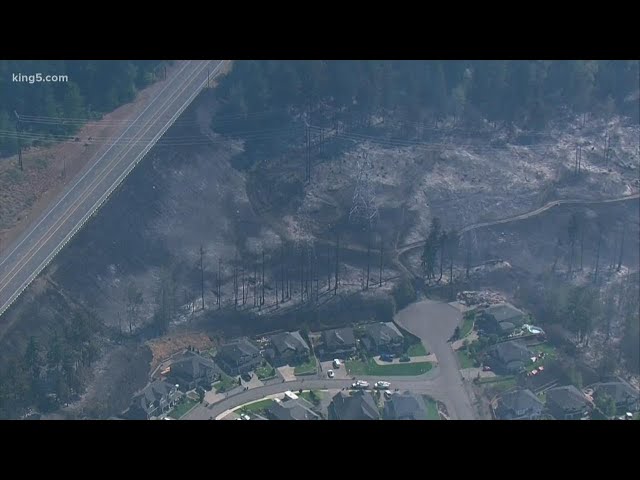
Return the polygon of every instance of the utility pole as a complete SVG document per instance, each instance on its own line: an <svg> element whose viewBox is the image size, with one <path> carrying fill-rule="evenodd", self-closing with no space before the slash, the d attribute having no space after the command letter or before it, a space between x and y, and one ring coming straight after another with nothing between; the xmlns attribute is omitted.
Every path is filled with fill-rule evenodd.
<svg viewBox="0 0 640 480"><path fill-rule="evenodd" d="M627 222L623 223L623 227L620 245L620 249L617 267L617 271L620 271L622 264L624 248L624 243L626 232L626 223Z"/></svg>
<svg viewBox="0 0 640 480"><path fill-rule="evenodd" d="M602 237L602 229L600 228L598 232L598 241L597 248L595 265L594 270L594 283L597 285L599 266L600 251L601 247Z"/></svg>
<svg viewBox="0 0 640 480"><path fill-rule="evenodd" d="M306 127L306 170L305 181L310 184L311 181L311 134L310 127L308 124Z"/></svg>
<svg viewBox="0 0 640 480"><path fill-rule="evenodd" d="M262 288L261 303L260 303L262 306L265 302L265 256L264 249L263 247L262 254Z"/></svg>
<svg viewBox="0 0 640 480"><path fill-rule="evenodd" d="M16 117L16 129L18 144L19 166L21 171L23 171L22 149L21 134L20 136L21 128L21 121L18 113L14 109L14 113Z"/></svg>
<svg viewBox="0 0 640 480"><path fill-rule="evenodd" d="M367 231L367 255L366 259L367 263L366 270L366 281L365 290L368 290L369 286L370 272L370 262L371 240L371 229L370 222Z"/></svg>
<svg viewBox="0 0 640 480"><path fill-rule="evenodd" d="M330 245L327 245L327 291L331 291L331 249Z"/></svg>
<svg viewBox="0 0 640 480"><path fill-rule="evenodd" d="M204 250L202 244L200 247L200 259L201 281L201 305L203 311L205 309L204 294L204 279L203 260Z"/></svg>
<svg viewBox="0 0 640 480"><path fill-rule="evenodd" d="M220 310L222 303L222 291L221 287L222 281L222 262L219 258L218 275L217 288L218 292L217 293L217 299L218 307Z"/></svg>
<svg viewBox="0 0 640 480"><path fill-rule="evenodd" d="M242 293L242 305L244 306L246 302L245 287L245 270L244 263L242 263L241 270Z"/></svg>
<svg viewBox="0 0 640 480"><path fill-rule="evenodd" d="M383 246L384 248L382 235L381 234L380 241L380 259L379 278L379 286L382 286L383 263Z"/></svg>
<svg viewBox="0 0 640 480"><path fill-rule="evenodd" d="M336 233L336 245L335 264L335 268L334 289L334 295L338 294L337 293L339 280L339 233Z"/></svg>

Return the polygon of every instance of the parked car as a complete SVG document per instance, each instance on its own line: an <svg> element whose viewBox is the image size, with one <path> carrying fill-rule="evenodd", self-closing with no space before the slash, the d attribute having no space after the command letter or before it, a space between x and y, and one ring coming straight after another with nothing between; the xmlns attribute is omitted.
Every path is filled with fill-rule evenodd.
<svg viewBox="0 0 640 480"><path fill-rule="evenodd" d="M380 360L383 361L388 362L392 362L394 358L394 355L392 354L383 354L380 356Z"/></svg>
<svg viewBox="0 0 640 480"><path fill-rule="evenodd" d="M391 390L385 390L384 393L385 398L387 399L391 398L392 394Z"/></svg>
<svg viewBox="0 0 640 480"><path fill-rule="evenodd" d="M328 370L327 372L328 378L334 378L335 375L333 370Z"/></svg>
<svg viewBox="0 0 640 480"><path fill-rule="evenodd" d="M491 371L491 367L487 365L484 365L482 368L483 371Z"/></svg>
<svg viewBox="0 0 640 480"><path fill-rule="evenodd" d="M338 359L334 359L333 362L333 366L335 369L339 369L341 365L341 361Z"/></svg>
<svg viewBox="0 0 640 480"><path fill-rule="evenodd" d="M379 381L374 384L374 388L379 389L389 389L390 385L391 386L390 382L384 381Z"/></svg>
<svg viewBox="0 0 640 480"><path fill-rule="evenodd" d="M357 389L365 389L369 388L369 383L366 381L358 380L352 384L352 388Z"/></svg>
<svg viewBox="0 0 640 480"><path fill-rule="evenodd" d="M241 377L244 381L249 382L252 378L252 374L250 373L245 373L241 375Z"/></svg>

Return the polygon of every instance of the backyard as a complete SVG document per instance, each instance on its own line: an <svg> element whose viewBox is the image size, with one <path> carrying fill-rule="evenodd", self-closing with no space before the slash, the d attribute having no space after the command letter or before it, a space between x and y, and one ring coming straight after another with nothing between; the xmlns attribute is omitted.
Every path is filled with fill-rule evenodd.
<svg viewBox="0 0 640 480"><path fill-rule="evenodd" d="M428 372L432 367L431 362L400 363L385 365L378 365L373 359L369 358L366 362L361 360L350 360L346 362L346 367L350 375L375 376L410 376L421 375Z"/></svg>
<svg viewBox="0 0 640 480"><path fill-rule="evenodd" d="M551 345L547 343L543 343L528 348L537 357L542 353L544 354L544 358L531 363L526 367L527 372L534 371L532 370L538 369L542 366L546 368L549 362L558 358L558 354L555 348Z"/></svg>
<svg viewBox="0 0 640 480"><path fill-rule="evenodd" d="M169 417L176 419L179 419L192 409L198 402L187 397L183 397L183 398L174 409L170 412Z"/></svg>
<svg viewBox="0 0 640 480"><path fill-rule="evenodd" d="M311 356L308 361L302 364L296 365L294 369L294 375L306 375L313 374L317 372L317 362L314 356Z"/></svg>

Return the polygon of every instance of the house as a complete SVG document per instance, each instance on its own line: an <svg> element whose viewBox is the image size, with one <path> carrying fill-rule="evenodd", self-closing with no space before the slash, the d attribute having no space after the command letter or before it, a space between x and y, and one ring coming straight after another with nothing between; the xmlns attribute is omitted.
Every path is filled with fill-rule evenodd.
<svg viewBox="0 0 640 480"><path fill-rule="evenodd" d="M640 392L624 381L613 381L611 382L605 382L594 384L592 387L594 392L593 397L597 400L599 395L607 395L614 399L616 406L616 410L618 414L623 414L627 412L635 412L640 410Z"/></svg>
<svg viewBox="0 0 640 480"><path fill-rule="evenodd" d="M136 395L133 399L131 405L127 411L126 417L130 419L140 419L144 420L159 416L164 413L168 413L175 405L180 396L176 386L162 380L158 380L149 384Z"/></svg>
<svg viewBox="0 0 640 480"><path fill-rule="evenodd" d="M171 364L170 368L169 377L172 383L178 384L180 389L185 390L190 390L199 386L210 388L211 384L218 380L220 376L220 369L213 361L191 350L187 350L177 359Z"/></svg>
<svg viewBox="0 0 640 480"><path fill-rule="evenodd" d="M309 360L310 352L310 347L299 332L287 332L276 334L271 337L271 349L270 356L274 364L281 365L303 363Z"/></svg>
<svg viewBox="0 0 640 480"><path fill-rule="evenodd" d="M591 404L585 395L573 385L565 386L552 388L546 391L546 404L549 411L557 420L573 420L587 418L591 408Z"/></svg>
<svg viewBox="0 0 640 480"><path fill-rule="evenodd" d="M260 365L262 361L262 357L258 348L245 336L230 343L223 345L220 349L216 357L216 362L221 366L224 371L230 375L239 375L250 372Z"/></svg>
<svg viewBox="0 0 640 480"><path fill-rule="evenodd" d="M287 398L286 395L284 400L276 399L266 412L269 419L276 420L321 420L321 417L317 413L312 410L312 404L301 397Z"/></svg>
<svg viewBox="0 0 640 480"><path fill-rule="evenodd" d="M322 344L318 351L323 358L347 358L356 353L356 341L353 329L349 327L323 331L322 334Z"/></svg>
<svg viewBox="0 0 640 480"><path fill-rule="evenodd" d="M505 335L511 333L517 327L521 327L525 322L526 316L523 312L512 305L507 303L503 303L487 307L476 319L476 324L480 330L488 334L494 334Z"/></svg>
<svg viewBox="0 0 640 480"><path fill-rule="evenodd" d="M405 338L393 322L382 322L370 324L365 326L365 334L362 340L365 347L370 353L403 353L405 345Z"/></svg>
<svg viewBox="0 0 640 480"><path fill-rule="evenodd" d="M485 361L492 369L498 373L509 374L517 373L524 369L525 365L530 362L530 359L533 355L523 343L516 341L501 342L491 348L488 353L488 357Z"/></svg>
<svg viewBox="0 0 640 480"><path fill-rule="evenodd" d="M383 414L383 418L387 420L427 420L427 407L422 397L411 393L407 391L401 394L395 393L390 399L386 401Z"/></svg>
<svg viewBox="0 0 640 480"><path fill-rule="evenodd" d="M533 420L540 417L544 409L544 403L540 400L528 389L518 389L504 394L499 398L497 408L495 409L496 417L502 420Z"/></svg>
<svg viewBox="0 0 640 480"><path fill-rule="evenodd" d="M344 391L341 391L333 397L328 409L330 420L379 420L380 414L375 401L371 393L367 391L360 391L350 394Z"/></svg>

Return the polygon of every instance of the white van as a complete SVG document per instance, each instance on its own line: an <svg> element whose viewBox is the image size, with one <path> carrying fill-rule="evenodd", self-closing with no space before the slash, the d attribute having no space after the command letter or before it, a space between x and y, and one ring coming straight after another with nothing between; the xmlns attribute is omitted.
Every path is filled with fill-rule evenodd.
<svg viewBox="0 0 640 480"><path fill-rule="evenodd" d="M335 369L339 369L341 364L340 360L338 359L334 359L333 362L333 366Z"/></svg>

